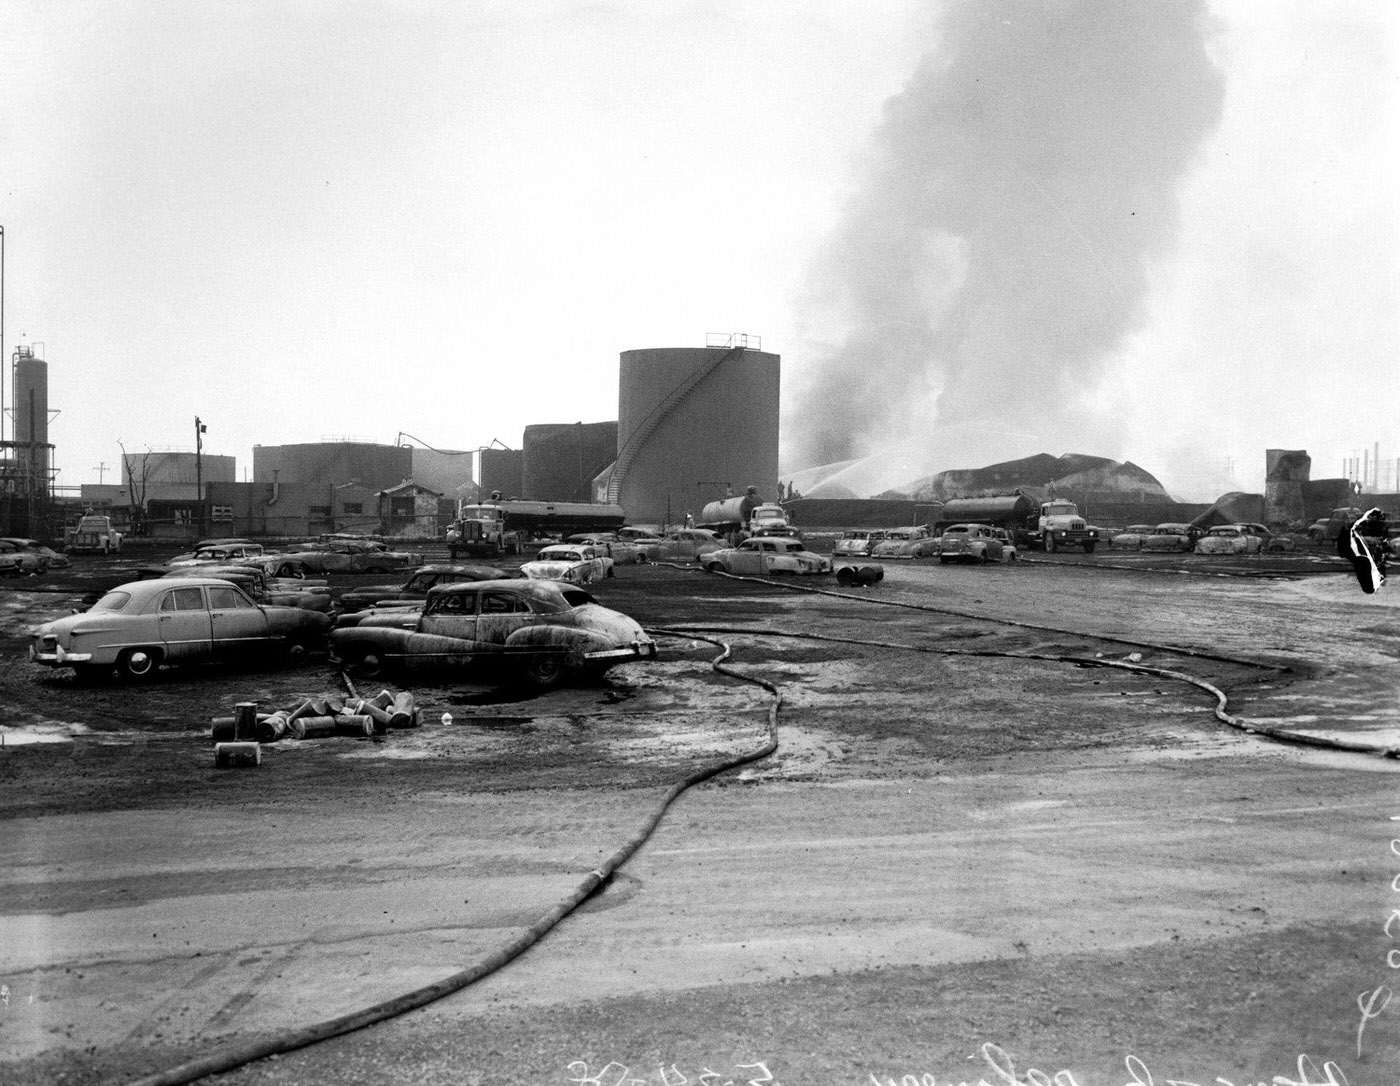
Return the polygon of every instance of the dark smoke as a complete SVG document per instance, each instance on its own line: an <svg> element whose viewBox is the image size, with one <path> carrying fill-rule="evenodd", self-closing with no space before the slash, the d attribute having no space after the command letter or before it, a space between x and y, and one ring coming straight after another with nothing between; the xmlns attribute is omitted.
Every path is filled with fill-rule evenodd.
<svg viewBox="0 0 1400 1086"><path fill-rule="evenodd" d="M795 375L796 395L788 426L795 469L898 449L905 458L924 464L949 453L965 467L1030 452L1116 452L1117 434L1085 403L1109 372L1116 351L1142 318L1147 259L1168 249L1178 228L1177 186L1222 109L1223 78L1206 53L1207 17L1201 2L970 2L951 3L939 25L940 38L903 91L886 103L870 173L819 259L808 304L810 323L834 322L847 338Z"/></svg>

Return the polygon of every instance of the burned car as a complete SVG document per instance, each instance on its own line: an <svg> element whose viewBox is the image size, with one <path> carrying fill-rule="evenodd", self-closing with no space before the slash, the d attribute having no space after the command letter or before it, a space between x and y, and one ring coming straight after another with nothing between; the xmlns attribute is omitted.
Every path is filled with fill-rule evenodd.
<svg viewBox="0 0 1400 1086"><path fill-rule="evenodd" d="M599 605L587 592L555 581L519 579L439 585L430 590L421 613L387 611L362 619L359 625L334 630L329 638L333 660L371 677L389 668L470 667L493 669L497 678L522 681L541 689L556 686L567 678L597 676L618 663L656 658L656 645L632 618Z"/></svg>
<svg viewBox="0 0 1400 1086"><path fill-rule="evenodd" d="M113 670L130 681L151 677L162 665L242 658L259 654L293 660L323 645L333 622L327 614L303 608L258 604L233 583L215 578L189 577L127 582L109 591L86 612L69 615L39 627L30 643L30 660L49 667L72 667L79 676L90 678Z"/></svg>
<svg viewBox="0 0 1400 1086"><path fill-rule="evenodd" d="M254 561L269 574L283 577L336 572L366 573L389 573L397 570L414 568L423 564L422 553L390 550L385 544L366 540L333 539L325 542L307 543L282 552L267 554Z"/></svg>
<svg viewBox="0 0 1400 1086"><path fill-rule="evenodd" d="M1297 544L1291 536L1281 533L1276 533L1266 526L1258 523L1244 523L1237 525L1241 530L1259 537L1262 542L1261 551L1272 553L1290 552L1296 550Z"/></svg>
<svg viewBox="0 0 1400 1086"><path fill-rule="evenodd" d="M571 544L556 544L542 547L534 560L522 564L521 571L526 577L532 579L551 580L580 585L588 584L613 576L614 560L606 555L599 547Z"/></svg>
<svg viewBox="0 0 1400 1086"><path fill-rule="evenodd" d="M882 530L855 529L845 532L835 543L833 549L833 558L865 557L870 555L874 546L886 537L886 532Z"/></svg>
<svg viewBox="0 0 1400 1086"><path fill-rule="evenodd" d="M0 541L0 574L38 574L52 568L71 566L71 559L54 551L33 539L14 537L2 537Z"/></svg>
<svg viewBox="0 0 1400 1086"><path fill-rule="evenodd" d="M1230 555L1247 554L1259 554L1264 543L1260 537L1244 530L1243 526L1238 524L1228 524L1212 527L1196 542L1194 550L1196 554L1213 555L1226 554Z"/></svg>
<svg viewBox="0 0 1400 1086"><path fill-rule="evenodd" d="M724 540L711 530L696 528L674 530L658 540L637 540L637 546L646 561L677 561L698 560L701 556L723 548L725 544Z"/></svg>
<svg viewBox="0 0 1400 1086"><path fill-rule="evenodd" d="M986 564L992 562L1011 562L1017 560L1017 551L1006 532L984 524L957 524L946 528L940 541L939 559L941 563L961 562Z"/></svg>
<svg viewBox="0 0 1400 1086"><path fill-rule="evenodd" d="M701 561L705 571L747 575L798 574L825 574L833 572L833 563L828 557L806 550L799 540L776 535L753 536L733 548L722 549L705 555Z"/></svg>
<svg viewBox="0 0 1400 1086"><path fill-rule="evenodd" d="M584 546L594 546L618 565L633 564L646 560L636 542L620 538L616 533L593 533L569 536L565 542L570 544Z"/></svg>
<svg viewBox="0 0 1400 1086"><path fill-rule="evenodd" d="M1158 525L1144 538L1140 549L1144 551L1189 553L1194 549L1196 541L1202 532L1189 523L1164 523Z"/></svg>
<svg viewBox="0 0 1400 1086"><path fill-rule="evenodd" d="M438 584L504 579L515 575L495 567L482 565L432 564L417 569L407 581L400 584L372 585L349 590L341 594L339 601L342 612L349 614L386 602L421 602L426 599L429 589Z"/></svg>
<svg viewBox="0 0 1400 1086"><path fill-rule="evenodd" d="M1148 535L1152 535L1155 529L1152 525L1140 524L1128 525L1124 530L1113 535L1108 544L1113 548L1121 550L1141 550Z"/></svg>
<svg viewBox="0 0 1400 1086"><path fill-rule="evenodd" d="M260 544L244 540L229 540L227 541L213 541L197 545L195 550L174 556L167 564L170 568L236 562L261 558L264 554L264 547Z"/></svg>
<svg viewBox="0 0 1400 1086"><path fill-rule="evenodd" d="M165 578L216 578L234 583L257 603L296 607L329 614L336 610L330 591L324 582L269 578L262 569L246 565L223 565L211 564L168 569L138 569L137 574L144 579L147 575Z"/></svg>
<svg viewBox="0 0 1400 1086"><path fill-rule="evenodd" d="M933 535L926 526L913 526L886 530L884 539L875 543L870 552L871 556L877 558L921 558L935 556L939 551L939 539Z"/></svg>

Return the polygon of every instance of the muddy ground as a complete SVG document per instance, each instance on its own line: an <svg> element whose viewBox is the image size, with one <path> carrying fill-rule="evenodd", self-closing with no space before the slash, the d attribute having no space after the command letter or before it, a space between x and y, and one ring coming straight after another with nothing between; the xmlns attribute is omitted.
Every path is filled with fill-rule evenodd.
<svg viewBox="0 0 1400 1086"><path fill-rule="evenodd" d="M269 745L257 769L215 769L208 722L242 700L273 707L345 689L324 658L294 669L169 671L147 686L83 686L26 662L24 627L67 609L122 568L92 558L66 574L0 585L0 1062L0 1083L130 1082L249 1038L275 1037L458 974L518 938L645 826L670 786L702 766L764 746L770 695L711 669L714 637L733 646L733 668L778 685L778 752L683 792L642 847L603 888L523 955L463 990L392 1021L209 1078L228 1083L720 1083L853 1084L1059 1081L1092 1084L1400 1081L1400 1000L1387 1005L1400 828L1397 668L1400 614L1391 596L1365 597L1331 559L1305 554L1264 560L1059 555L1004 568L890 562L878 587L844 591L828 580L750 583L667 566L624 567L594 594L664 634L658 662L620 667L597 685L526 697L472 675L375 684L413 690L430 723L374 741L342 738ZM1366 747L1360 754L1259 736L1248 726ZM1235 727L1215 716L1216 697L1181 674L1224 692Z"/></svg>

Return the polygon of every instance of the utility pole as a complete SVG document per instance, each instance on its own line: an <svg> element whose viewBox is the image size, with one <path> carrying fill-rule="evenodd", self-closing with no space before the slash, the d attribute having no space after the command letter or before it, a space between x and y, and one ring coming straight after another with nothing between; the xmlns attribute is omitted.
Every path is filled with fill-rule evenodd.
<svg viewBox="0 0 1400 1086"><path fill-rule="evenodd" d="M205 534L203 494L202 485L202 435L207 429L198 416L195 416L196 450L196 475L197 497L198 502L197 511L199 527L199 537L203 538Z"/></svg>

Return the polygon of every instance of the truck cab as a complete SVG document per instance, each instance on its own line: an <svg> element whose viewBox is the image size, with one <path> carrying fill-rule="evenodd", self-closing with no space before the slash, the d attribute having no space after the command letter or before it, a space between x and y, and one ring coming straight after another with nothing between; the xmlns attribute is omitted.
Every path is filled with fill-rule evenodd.
<svg viewBox="0 0 1400 1086"><path fill-rule="evenodd" d="M1064 499L1052 499L1041 504L1038 520L1038 533L1040 541L1047 553L1071 547L1079 547L1086 553L1092 553L1097 545L1099 534L1098 528L1089 526L1080 514L1075 503Z"/></svg>

